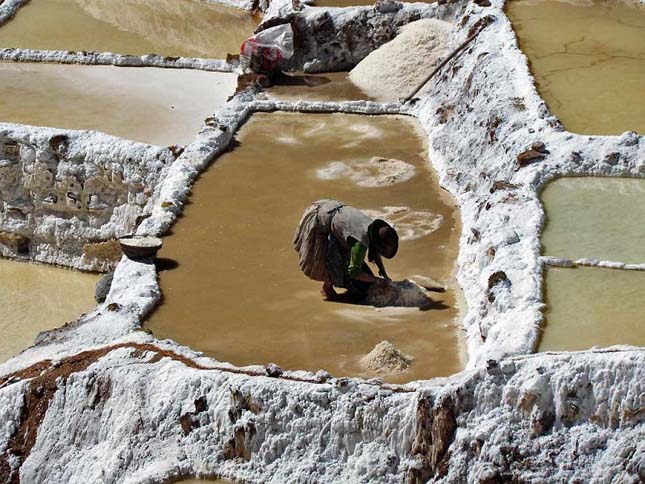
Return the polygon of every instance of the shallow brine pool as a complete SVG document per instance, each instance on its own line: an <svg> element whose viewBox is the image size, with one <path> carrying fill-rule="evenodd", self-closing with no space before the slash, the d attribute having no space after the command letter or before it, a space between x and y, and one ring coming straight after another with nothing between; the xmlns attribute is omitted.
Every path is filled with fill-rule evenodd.
<svg viewBox="0 0 645 484"><path fill-rule="evenodd" d="M239 365L275 363L289 369L329 370L334 375L384 376L389 381L407 381L455 373L463 368L464 355L459 321L459 292L453 276L460 228L458 210L429 167L422 135L417 132L417 125L407 118L334 115L256 114L238 133L239 146L216 161L197 181L189 202L159 255L179 264L159 273L164 301L146 324L158 338L170 338L221 360ZM395 281L415 275L428 276L449 287L445 294L433 293L434 309L390 308L383 309L324 301L319 292L321 284L310 280L301 273L291 239L305 207L320 198L336 198L355 207L379 212L395 222L402 238L398 256L385 264ZM358 361L384 339L415 359L407 373L382 375L364 370ZM415 174L408 181L380 186L361 186L373 182L365 165L374 155L403 161Z"/></svg>
<svg viewBox="0 0 645 484"><path fill-rule="evenodd" d="M565 268L547 268L546 273L546 300L548 308L546 312L546 324L539 347L539 351L562 350L570 351L587 349L595 346L604 347L620 344L628 344L638 346L645 346L645 272L580 267L575 269Z"/></svg>
<svg viewBox="0 0 645 484"><path fill-rule="evenodd" d="M188 144L197 134L205 119L218 109L235 90L236 78L234 74L177 69L139 68L18 63L0 62L0 121L61 128L96 130L128 139L159 145Z"/></svg>
<svg viewBox="0 0 645 484"><path fill-rule="evenodd" d="M542 237L543 251L546 255L576 260L587 258L629 263L645 263L645 180L617 178L574 177L558 179L548 184L541 195L547 217L547 221ZM577 350L617 344L645 345L645 272L595 268L547 268L545 277L546 324L539 350Z"/></svg>
<svg viewBox="0 0 645 484"><path fill-rule="evenodd" d="M305 74L301 73L284 75L279 77L276 84L267 90L269 96L282 100L296 101L300 100L313 101L321 101L374 100L364 92L349 79L349 72L335 72L319 74Z"/></svg>
<svg viewBox="0 0 645 484"><path fill-rule="evenodd" d="M248 12L230 7L197 0L33 0L19 10L15 18L0 28L0 47L7 47L52 50L93 51L140 55L154 53L170 56L213 58L225 58L227 54L238 54L242 42L254 32L259 20Z"/></svg>
<svg viewBox="0 0 645 484"><path fill-rule="evenodd" d="M98 279L97 275L37 264L12 261L0 258L0 323L0 364L19 352L32 345L39 332L59 327L67 322L76 320L84 313L93 309L96 304L94 300L95 285Z"/></svg>
<svg viewBox="0 0 645 484"><path fill-rule="evenodd" d="M520 46L529 59L538 90L551 110L570 131L587 134L619 134L629 130L645 133L645 41L645 7L618 0L512 0L507 3L507 11L519 40Z"/></svg>
<svg viewBox="0 0 645 484"><path fill-rule="evenodd" d="M555 180L547 185L541 195L547 217L547 222L542 236L543 254L575 260L585 258L590 258L630 263L645 263L645 180L636 179L595 177L574 177Z"/></svg>

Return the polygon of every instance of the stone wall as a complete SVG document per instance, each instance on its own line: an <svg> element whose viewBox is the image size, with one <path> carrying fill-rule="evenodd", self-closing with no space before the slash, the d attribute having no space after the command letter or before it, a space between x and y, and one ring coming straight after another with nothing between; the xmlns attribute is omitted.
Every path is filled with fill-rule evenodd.
<svg viewBox="0 0 645 484"><path fill-rule="evenodd" d="M23 258L90 270L108 270L121 257L115 238L134 232L139 217L143 215L163 171L175 158L170 149L129 142L95 132L71 131L3 124L0 127L0 254L7 257Z"/></svg>

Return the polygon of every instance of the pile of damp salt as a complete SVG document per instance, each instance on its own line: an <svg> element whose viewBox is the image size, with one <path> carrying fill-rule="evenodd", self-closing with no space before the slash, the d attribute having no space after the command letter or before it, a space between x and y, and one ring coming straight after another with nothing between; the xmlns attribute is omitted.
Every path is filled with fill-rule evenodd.
<svg viewBox="0 0 645 484"><path fill-rule="evenodd" d="M371 97L382 102L395 102L412 93L439 63L447 51L446 47L451 26L449 23L435 19L422 19L403 26L398 36L371 53L351 71L349 77L351 81Z"/></svg>

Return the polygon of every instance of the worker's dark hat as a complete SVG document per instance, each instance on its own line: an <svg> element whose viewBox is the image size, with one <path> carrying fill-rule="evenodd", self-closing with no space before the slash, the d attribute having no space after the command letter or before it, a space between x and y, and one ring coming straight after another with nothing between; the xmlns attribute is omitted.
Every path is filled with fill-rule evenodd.
<svg viewBox="0 0 645 484"><path fill-rule="evenodd" d="M375 219L370 225L368 230L370 241L374 248L378 251L380 255L388 259L394 258L398 250L398 235L395 229L382 219Z"/></svg>

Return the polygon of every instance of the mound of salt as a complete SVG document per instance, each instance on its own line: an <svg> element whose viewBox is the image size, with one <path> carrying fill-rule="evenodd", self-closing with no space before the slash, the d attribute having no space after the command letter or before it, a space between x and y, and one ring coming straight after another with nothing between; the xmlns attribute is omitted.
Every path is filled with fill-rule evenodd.
<svg viewBox="0 0 645 484"><path fill-rule="evenodd" d="M378 307L396 307L419 308L425 309L432 306L433 302L425 289L414 282L409 280L391 281L384 285L373 284L369 289L364 303L371 306Z"/></svg>
<svg viewBox="0 0 645 484"><path fill-rule="evenodd" d="M441 57L447 53L446 44L451 27L449 23L435 19L423 19L411 23L403 27L397 37L371 53L350 72L350 80L366 93L379 101L386 102L397 101L411 93L415 89L440 61Z"/></svg>
<svg viewBox="0 0 645 484"><path fill-rule="evenodd" d="M317 170L317 176L322 179L328 180L349 179L357 185L363 187L380 187L393 185L407 181L415 175L415 166L400 160L377 157L373 157L369 160L358 160L351 162L332 162L323 168Z"/></svg>
<svg viewBox="0 0 645 484"><path fill-rule="evenodd" d="M370 353L361 358L360 363L363 368L370 371L381 372L401 372L408 369L414 358L402 352L388 341L382 341L374 347Z"/></svg>

